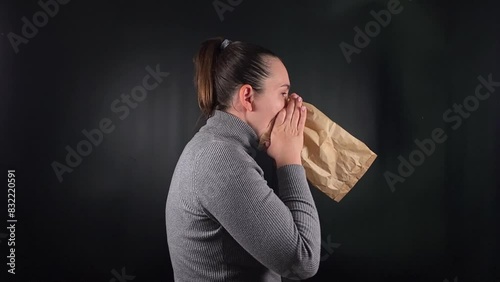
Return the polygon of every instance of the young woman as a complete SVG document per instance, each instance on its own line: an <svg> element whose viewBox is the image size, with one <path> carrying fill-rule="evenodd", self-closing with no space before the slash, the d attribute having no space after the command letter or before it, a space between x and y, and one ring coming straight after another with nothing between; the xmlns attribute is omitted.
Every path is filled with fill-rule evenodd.
<svg viewBox="0 0 500 282"><path fill-rule="evenodd" d="M194 59L195 69L195 84L197 88L199 105L207 121L185 147L174 170L166 203L166 224L167 240L175 281L281 281L281 277L305 279L314 276L319 269L321 242L319 217L307 181L305 171L301 163L301 152L303 145L303 133L307 110L302 106L302 98L295 93L289 96L290 82L286 68L279 57L267 49L250 43L212 38L202 43ZM264 179L263 171L254 159L257 150L261 149L259 137L270 132L270 138L262 149L275 160L279 191L276 195Z"/></svg>

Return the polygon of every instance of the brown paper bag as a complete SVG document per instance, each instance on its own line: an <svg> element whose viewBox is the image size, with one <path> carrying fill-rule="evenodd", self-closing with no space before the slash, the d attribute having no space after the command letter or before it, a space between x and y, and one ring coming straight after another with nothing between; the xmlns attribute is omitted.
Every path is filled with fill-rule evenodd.
<svg viewBox="0 0 500 282"><path fill-rule="evenodd" d="M338 202L347 194L364 174L376 159L377 155L368 148L364 143L357 139L333 121L311 104L303 102L307 109L307 116L304 131L304 147L301 153L302 163L305 169L307 177L310 183L332 199Z"/></svg>
<svg viewBox="0 0 500 282"><path fill-rule="evenodd" d="M330 198L338 202L347 194L364 174L376 159L377 155L368 148L365 144L354 137L311 104L303 102L307 109L307 115L304 132L304 146L301 152L302 164L305 169L306 175L309 182ZM262 147L265 140L269 140L270 131L261 137L260 142Z"/></svg>

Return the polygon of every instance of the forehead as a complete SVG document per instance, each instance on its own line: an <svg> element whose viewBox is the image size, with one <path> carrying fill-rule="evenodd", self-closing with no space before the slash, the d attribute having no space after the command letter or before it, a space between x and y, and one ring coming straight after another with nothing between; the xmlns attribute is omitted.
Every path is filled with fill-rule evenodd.
<svg viewBox="0 0 500 282"><path fill-rule="evenodd" d="M287 70L283 63L279 59L272 57L267 59L267 63L269 67L270 73L270 75L267 80L267 83L270 87L275 88L279 88L283 85L286 84L290 85L290 83ZM287 87L283 87L284 90Z"/></svg>

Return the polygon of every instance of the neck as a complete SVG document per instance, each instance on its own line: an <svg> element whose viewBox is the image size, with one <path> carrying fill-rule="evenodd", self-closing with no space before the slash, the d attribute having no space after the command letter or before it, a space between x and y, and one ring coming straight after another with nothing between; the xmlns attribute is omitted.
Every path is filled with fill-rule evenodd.
<svg viewBox="0 0 500 282"><path fill-rule="evenodd" d="M261 130L252 124L247 117L246 112L238 111L232 108L228 108L230 109L225 110L225 112L233 115L237 117L250 126L255 132L259 138L263 133Z"/></svg>

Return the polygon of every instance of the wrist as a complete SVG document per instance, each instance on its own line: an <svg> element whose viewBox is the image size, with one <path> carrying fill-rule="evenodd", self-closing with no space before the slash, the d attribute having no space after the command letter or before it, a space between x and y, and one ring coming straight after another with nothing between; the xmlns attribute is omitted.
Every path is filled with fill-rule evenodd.
<svg viewBox="0 0 500 282"><path fill-rule="evenodd" d="M302 160L299 156L298 158L292 158L280 160L276 160L276 168L279 168L286 165L296 164L298 165L302 165Z"/></svg>

